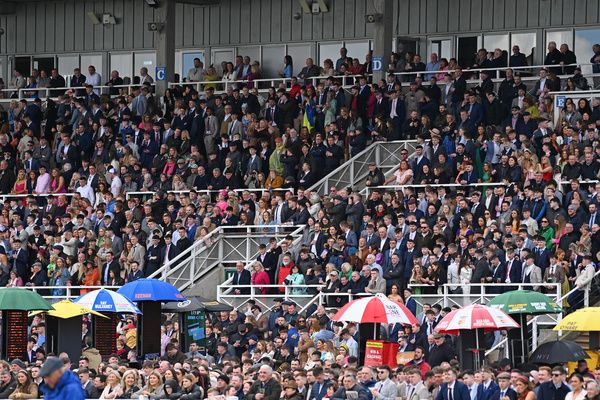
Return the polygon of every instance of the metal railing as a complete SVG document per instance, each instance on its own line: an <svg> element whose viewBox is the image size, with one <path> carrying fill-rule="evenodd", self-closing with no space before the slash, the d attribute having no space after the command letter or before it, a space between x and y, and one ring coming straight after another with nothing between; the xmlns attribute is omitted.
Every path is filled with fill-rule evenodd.
<svg viewBox="0 0 600 400"><path fill-rule="evenodd" d="M275 238L279 243L288 235L301 238L304 225L294 226L277 226L251 225L249 226L220 226L200 240L196 240L193 244L149 276L149 278L156 278L169 282L182 291L188 288L205 275L217 267L227 264L233 265L240 260L247 265L257 254L259 244L266 244L271 237Z"/></svg>
<svg viewBox="0 0 600 400"><path fill-rule="evenodd" d="M538 325L548 325L552 326L555 325L562 320L563 313L556 314L557 318L549 323L545 322L544 319L548 318L548 315L542 315L534 316L532 319L528 321L527 325L532 327L532 331L531 340L532 338L531 348L534 349L538 346ZM505 356L508 357L508 338L505 338L484 353L487 356L494 351L503 348ZM574 288L563 295L558 297L556 301L557 304L562 307L563 302L568 299L569 296L575 292L579 288ZM584 302L583 307L589 307L590 303L590 288L584 288ZM593 283L596 278L600 275L600 270L595 272L592 281L592 289L594 288ZM559 331L558 335L561 336L563 332Z"/></svg>
<svg viewBox="0 0 600 400"><path fill-rule="evenodd" d="M594 98L600 97L600 90L595 90L588 90L568 91L561 91L549 92L549 95L554 96L553 106L554 110L553 114L555 127L560 118L560 112L563 108L564 101L557 101L561 96L565 100L568 98L573 99L574 103L577 104L578 100L584 98L590 101L590 105Z"/></svg>
<svg viewBox="0 0 600 400"><path fill-rule="evenodd" d="M331 187L346 187L351 186L356 191L361 189L368 174L368 164L373 161L384 174L390 169L397 168L401 160L400 150L406 149L410 152L415 152L416 140L406 140L404 141L378 142L373 143L364 150L353 157L313 185L309 190L324 195L328 193Z"/></svg>
<svg viewBox="0 0 600 400"><path fill-rule="evenodd" d="M19 289L30 290L39 294L51 303L61 300L68 299L74 299L80 296L82 290L83 291L90 292L99 289L118 290L121 286L106 286L95 285L91 286L27 286L15 287ZM60 291L60 294L57 292Z"/></svg>
<svg viewBox="0 0 600 400"><path fill-rule="evenodd" d="M75 87L67 86L57 88L47 87L25 88L9 88L0 90L0 93L6 94L2 100L6 102L6 101L26 99L32 99L38 97L51 98L55 99L59 96L51 96L51 93L55 93L60 92L61 95L70 90L76 91L77 90L84 90L84 87ZM93 87L96 92L100 91L100 94L106 94L110 93L110 89L119 89L119 94L113 96L118 96L124 94L130 95L129 94L133 93L133 88L143 86L143 84L125 84L121 85L99 85ZM155 86L153 83L151 86Z"/></svg>
<svg viewBox="0 0 600 400"><path fill-rule="evenodd" d="M228 192L234 192L237 194L245 192L256 193L266 192L281 191L290 191L295 192L295 188L283 188L272 189L260 188L245 188L225 190ZM206 195L217 194L223 190L194 189L187 189L185 190L169 190L165 193L173 193L176 195L189 195L192 190L199 194L208 194ZM132 196L146 198L155 194L157 192L151 191L130 191L125 193L126 200Z"/></svg>
<svg viewBox="0 0 600 400"><path fill-rule="evenodd" d="M248 296L241 296L232 292L236 288L240 286L232 285L233 281L233 276L232 276L217 287L217 301L223 301L237 308L251 300ZM292 243L287 247L292 248L297 248L300 246L303 236L305 225L300 225L298 226L292 226L296 229L291 233L285 234L280 234L284 237L277 243L279 246L286 236L291 235L293 238ZM256 245L256 252L250 257L246 258L245 263L245 269L250 270L258 255L258 245ZM263 287L264 285L257 286L256 288L252 289L253 285L249 285L251 294L255 293L255 289L258 287ZM298 286L299 289L306 288L306 289L311 288L311 286L307 286ZM241 299L240 302L236 301L234 303L233 299ZM266 309L270 309L270 306L266 305ZM264 242L264 234L261 238ZM268 295L263 298L268 299ZM247 254L249 253L249 249L247 249ZM284 225L284 227L288 227L288 225ZM274 297L281 297L280 295ZM288 292L285 293L289 296ZM264 302L261 303L265 306Z"/></svg>

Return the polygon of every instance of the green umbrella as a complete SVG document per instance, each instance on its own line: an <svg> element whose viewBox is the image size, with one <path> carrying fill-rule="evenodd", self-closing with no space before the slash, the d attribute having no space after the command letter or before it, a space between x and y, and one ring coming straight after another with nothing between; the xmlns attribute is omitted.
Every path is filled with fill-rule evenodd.
<svg viewBox="0 0 600 400"><path fill-rule="evenodd" d="M53 310L53 307L41 296L37 293L27 289L9 288L2 288L0 291L0 310L19 310L26 311L49 310Z"/></svg>
<svg viewBox="0 0 600 400"><path fill-rule="evenodd" d="M561 308L556 302L546 295L539 292L527 290L516 290L501 294L491 300L488 305L492 307L500 309L508 314L533 314L556 313L560 312Z"/></svg>

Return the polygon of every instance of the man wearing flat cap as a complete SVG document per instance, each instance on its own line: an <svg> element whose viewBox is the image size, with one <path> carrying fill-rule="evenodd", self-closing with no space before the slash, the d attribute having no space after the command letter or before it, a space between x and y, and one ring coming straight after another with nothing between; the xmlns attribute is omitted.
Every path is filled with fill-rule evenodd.
<svg viewBox="0 0 600 400"><path fill-rule="evenodd" d="M42 385L41 389L44 394L44 400L61 400L65 399L74 400L81 400L85 399L85 393L81 385L79 378L74 373L69 370L65 370L63 362L58 357L49 357L43 365L40 371L40 375L44 380L45 385Z"/></svg>

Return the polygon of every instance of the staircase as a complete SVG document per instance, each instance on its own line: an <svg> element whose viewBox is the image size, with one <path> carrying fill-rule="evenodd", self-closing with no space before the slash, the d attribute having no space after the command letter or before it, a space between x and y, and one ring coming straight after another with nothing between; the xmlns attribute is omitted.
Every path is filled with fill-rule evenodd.
<svg viewBox="0 0 600 400"><path fill-rule="evenodd" d="M256 258L258 247L261 243L267 243L269 238L274 237L279 243L288 235L299 241L302 236L304 225L299 226L279 227L273 232L263 233L263 226L221 226L211 232L202 240L197 241L191 246L148 277L164 280L172 284L180 290L189 294L199 294L209 298L215 298L217 285L221 284L225 279L226 268L232 268L240 261L247 265ZM202 279L202 285L195 284Z"/></svg>
<svg viewBox="0 0 600 400"><path fill-rule="evenodd" d="M415 151L416 140L405 140L407 141L377 142L370 145L364 150L350 159L308 189L323 195L328 194L331 187L351 187L356 192L362 190L365 186L365 181L368 174L368 166L370 162L375 162L378 168L386 175L398 168L400 161L400 150L407 149L411 154Z"/></svg>

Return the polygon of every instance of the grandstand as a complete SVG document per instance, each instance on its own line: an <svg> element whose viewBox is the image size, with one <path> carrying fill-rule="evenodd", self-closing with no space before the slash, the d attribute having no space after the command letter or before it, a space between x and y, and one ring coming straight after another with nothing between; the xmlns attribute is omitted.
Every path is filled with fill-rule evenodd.
<svg viewBox="0 0 600 400"><path fill-rule="evenodd" d="M532 350L552 335L549 331L566 313L598 303L597 277L600 273L600 44L600 8L597 1L493 0L406 1L328 0L200 0L0 1L0 168L0 286L30 288L51 299L74 298L84 291L99 287L118 287L144 276L168 281L187 295L199 295L225 303L244 313L257 304L266 312L281 298L296 303L300 314L310 316L323 306L334 309L366 294L380 293L403 302L412 299L421 319L432 304L444 309L487 303L492 297L510 290L542 291L565 308L563 312L531 318ZM506 338L496 337L485 350L490 358L510 353Z"/></svg>

